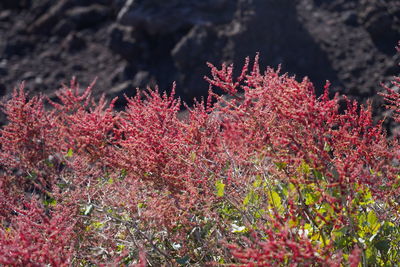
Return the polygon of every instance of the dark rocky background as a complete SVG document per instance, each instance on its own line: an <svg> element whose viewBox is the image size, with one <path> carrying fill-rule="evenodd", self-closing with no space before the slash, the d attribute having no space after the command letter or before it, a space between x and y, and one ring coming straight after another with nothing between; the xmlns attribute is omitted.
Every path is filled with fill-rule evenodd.
<svg viewBox="0 0 400 267"><path fill-rule="evenodd" d="M373 97L375 108L382 105L381 99L374 96L381 90L380 83L387 82L400 73L398 65L400 58L394 49L400 37L400 1L394 0L174 0L0 0L0 96L7 97L21 81L26 81L26 86L32 93L44 92L52 96L61 83L68 83L72 76L76 76L83 88L98 76L95 91L97 95L104 93L109 97L135 94L135 87L142 88L158 84L161 90L169 90L173 81L177 81L177 93L184 101L191 103L194 97L205 96L209 87L202 77L209 73L206 62L218 65L223 62L233 62L240 68L246 56L253 57L259 51L262 66L282 64L282 70L301 77L308 76L314 82L319 93L326 80L331 80L334 90L362 100ZM121 108L125 104L122 97L118 104Z"/></svg>

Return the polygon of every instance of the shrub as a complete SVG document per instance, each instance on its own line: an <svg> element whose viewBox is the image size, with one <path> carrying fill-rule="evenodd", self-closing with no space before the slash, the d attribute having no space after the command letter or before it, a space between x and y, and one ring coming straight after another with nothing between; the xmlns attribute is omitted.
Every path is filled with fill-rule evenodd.
<svg viewBox="0 0 400 267"><path fill-rule="evenodd" d="M392 266L398 264L400 233L399 223L400 151L398 136L388 139L381 123L373 124L370 105L362 106L345 98L348 107L341 113L339 95L329 98L329 82L325 87L325 93L318 97L311 82L306 78L299 82L294 78L269 68L263 74L259 69L257 56L251 70L248 58L238 79L233 77L233 67L224 65L219 69L211 65L211 78L206 78L211 86L224 90L230 97L219 96L210 89L208 100L195 103L185 121L177 118L182 103L174 95L174 87L170 95L149 89L129 99L125 111L118 112L113 109L114 99L108 105L104 98L96 102L90 97L93 84L82 92L75 80L58 92L59 101L51 101L42 95L28 99L22 85L2 107L10 122L0 130L0 263L7 265L135 265L212 265L271 266L282 265L349 266L368 265ZM399 122L399 94L392 88L386 88L385 98L396 122ZM54 107L49 110L44 108L46 101Z"/></svg>

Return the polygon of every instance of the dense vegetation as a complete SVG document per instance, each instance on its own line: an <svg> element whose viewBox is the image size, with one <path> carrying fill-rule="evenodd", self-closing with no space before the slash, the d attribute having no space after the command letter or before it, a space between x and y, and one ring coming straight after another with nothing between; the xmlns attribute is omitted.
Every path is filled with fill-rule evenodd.
<svg viewBox="0 0 400 267"><path fill-rule="evenodd" d="M316 97L312 83L305 78L302 82L272 69L260 72L257 57L251 69L247 60L240 77L233 78L233 66L211 67L209 98L190 108L188 118L177 119L181 103L174 95L161 94L156 90L139 91L135 97L129 98L126 110L119 112L113 109L114 100L109 104L103 99L95 103L90 95L92 86L81 92L75 80L58 92L58 101L52 101L44 96L27 97L22 85L3 106L9 121L0 131L0 264L14 266L98 266L102 265L175 266L184 265L275 266L398 266L400 261L400 216L399 212L400 170L400 154L399 137L388 138L380 123L373 124L370 105L362 106L343 97L329 98L329 82L322 96ZM400 122L400 95L393 88L400 86L398 78L383 94L396 122ZM213 92L212 87L222 89L231 96L229 100ZM342 100L348 105L343 112L339 107ZM45 109L46 103L52 104L52 109Z"/></svg>

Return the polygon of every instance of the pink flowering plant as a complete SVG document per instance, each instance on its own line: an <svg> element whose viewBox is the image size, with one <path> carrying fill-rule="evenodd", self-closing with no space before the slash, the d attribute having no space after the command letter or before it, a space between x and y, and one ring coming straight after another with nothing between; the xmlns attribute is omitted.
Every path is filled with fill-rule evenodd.
<svg viewBox="0 0 400 267"><path fill-rule="evenodd" d="M234 77L233 66L224 65L219 69L211 65L211 76L206 78L210 85L209 97L188 108L188 116L182 119L178 114L182 104L174 95L175 85L170 95L151 89L137 92L135 97L126 99L128 103L124 111L114 110L115 99L109 103L103 98L96 102L91 96L92 85L82 92L75 80L57 92L58 100L52 101L44 96L28 97L22 85L2 107L9 121L0 130L0 264L10 266L202 266L206 265L237 266L397 266L400 262L400 211L399 206L400 176L400 155L399 136L388 138L381 122L373 123L371 104L362 105L338 95L330 99L328 82L323 95L317 97L312 83L306 78L301 81L273 69L259 70L258 55L251 67L248 58L239 77ZM400 79L398 78L382 93L396 123L400 123ZM216 94L212 88L222 89L229 97ZM340 101L346 101L346 109L340 110Z"/></svg>

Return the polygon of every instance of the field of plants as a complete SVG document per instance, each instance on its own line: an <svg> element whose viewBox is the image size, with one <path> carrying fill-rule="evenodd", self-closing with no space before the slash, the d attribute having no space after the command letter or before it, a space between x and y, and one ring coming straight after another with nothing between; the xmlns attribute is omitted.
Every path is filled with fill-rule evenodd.
<svg viewBox="0 0 400 267"><path fill-rule="evenodd" d="M75 79L57 93L58 101L41 95L29 99L23 85L14 92L13 97L1 105L9 121L0 131L0 264L6 266L309 266L400 266L400 153L399 136L388 137L380 122L374 124L370 104L363 106L342 96L330 97L328 81L323 95L316 96L313 84L306 78L301 81L272 69L260 70L257 55L253 63L247 58L240 76L234 77L233 66L211 66L209 98L197 102L190 110L186 119L178 119L178 113L183 103L172 94L161 93L156 89L138 90L136 96L129 99L124 111L116 111L113 107L115 101L95 101L90 97L93 85L82 91ZM392 119L400 123L400 79L396 78L392 85L383 87L381 95L386 101ZM213 92L216 87L230 95L229 99Z"/></svg>

